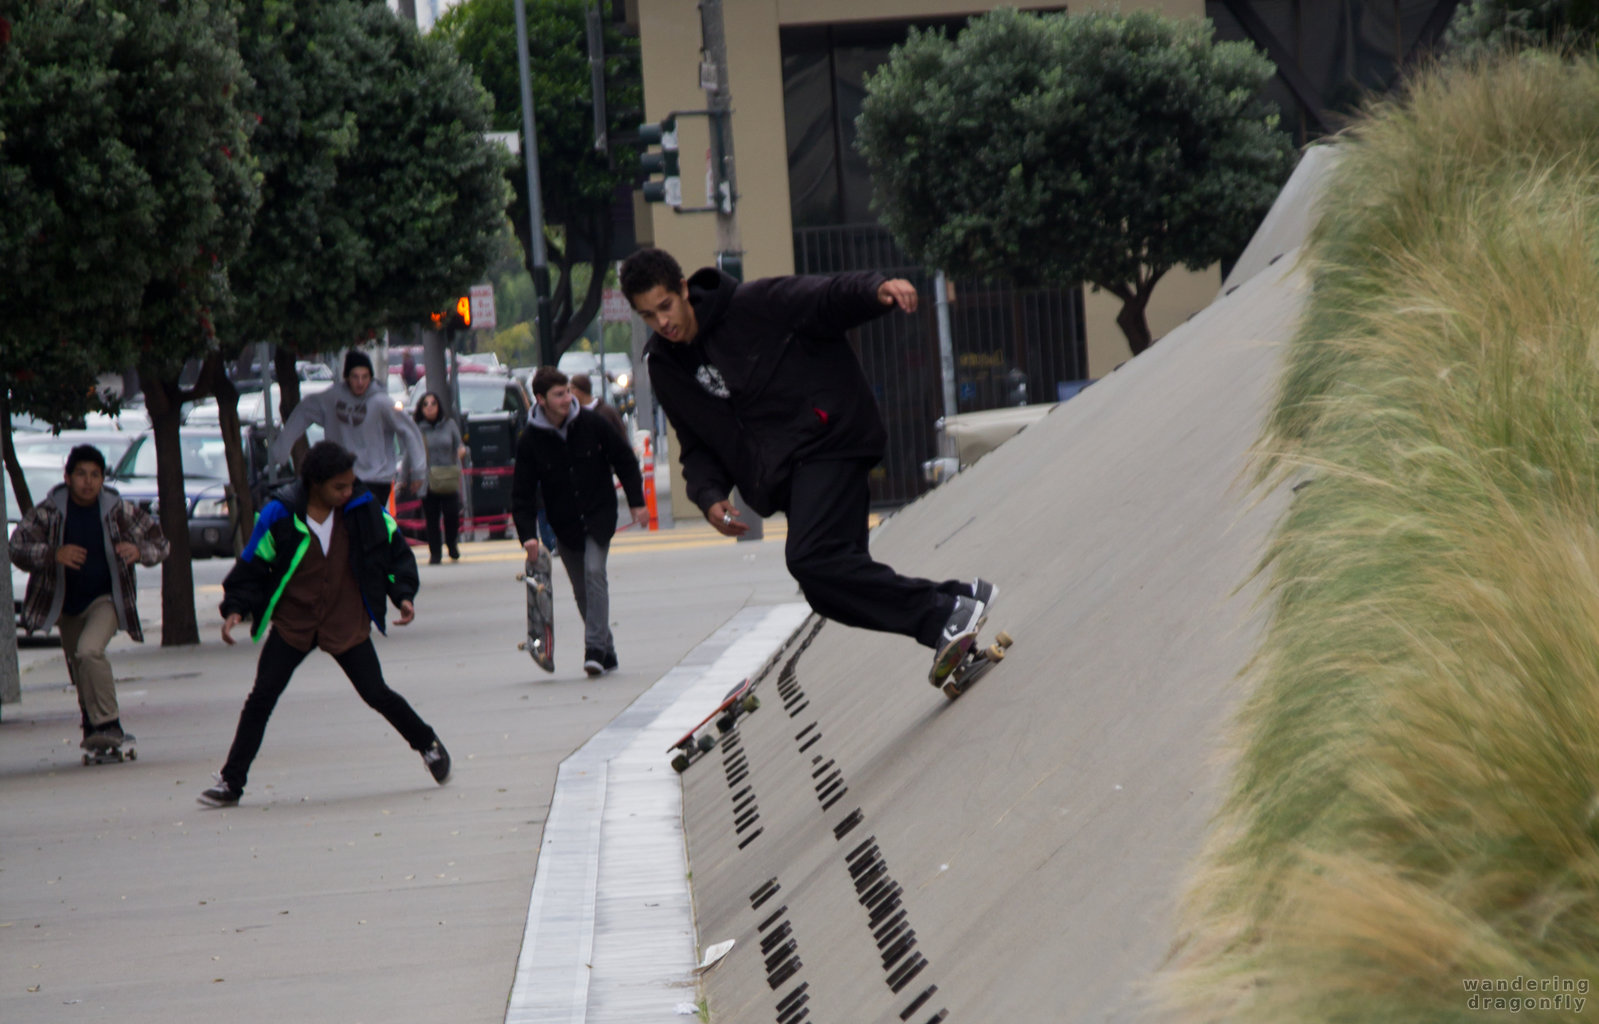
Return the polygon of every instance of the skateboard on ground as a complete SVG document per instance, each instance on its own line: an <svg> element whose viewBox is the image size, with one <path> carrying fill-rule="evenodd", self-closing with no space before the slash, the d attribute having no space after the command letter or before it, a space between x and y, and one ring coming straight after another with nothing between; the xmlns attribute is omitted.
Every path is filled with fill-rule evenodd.
<svg viewBox="0 0 1599 1024"><path fill-rule="evenodd" d="M708 730L700 731L715 718L717 734L724 734L732 729L741 715L752 712L760 706L759 698L754 694L753 676L745 679L728 693L720 704L667 750L668 754L678 750L671 763L675 771L682 774L699 755L714 749L716 740Z"/></svg>
<svg viewBox="0 0 1599 1024"><path fill-rule="evenodd" d="M1002 661L1013 640L1007 632L1001 631L995 634L993 643L985 647L977 645L978 635L988 620L985 614L974 624L972 629L951 641L940 650L930 675L930 680L938 680L941 670L950 665L943 674L942 682L936 683L948 699L955 700L973 686L992 667Z"/></svg>
<svg viewBox="0 0 1599 1024"><path fill-rule="evenodd" d="M91 749L84 752L82 756L82 764L86 766L137 760L136 739L132 733L126 733L122 742L119 746L107 748Z"/></svg>
<svg viewBox="0 0 1599 1024"><path fill-rule="evenodd" d="M549 546L540 544L538 557L528 560L524 571L515 578L525 583L527 625L526 640L518 644L519 649L527 651L538 665L547 671L554 672L553 645L553 591L551 585L551 559Z"/></svg>

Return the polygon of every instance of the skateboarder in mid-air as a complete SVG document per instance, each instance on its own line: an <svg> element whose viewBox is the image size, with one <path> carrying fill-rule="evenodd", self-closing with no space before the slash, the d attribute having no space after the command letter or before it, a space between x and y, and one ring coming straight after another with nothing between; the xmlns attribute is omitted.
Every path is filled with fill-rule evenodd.
<svg viewBox="0 0 1599 1024"><path fill-rule="evenodd" d="M952 654L958 641L972 636L998 589L984 580L939 582L902 576L872 558L868 550L869 470L883 457L887 435L869 385L844 333L897 307L908 314L917 308L917 294L911 283L872 272L772 278L742 283L716 269L702 269L687 279L670 253L646 248L630 256L621 267L621 288L653 334L643 350L654 392L676 431L687 492L717 531L735 537L747 530L729 496L736 485L746 505L762 515L781 510L787 514L786 564L815 612L844 624L905 635L936 651L931 681L939 686L960 661Z"/></svg>
<svg viewBox="0 0 1599 1024"><path fill-rule="evenodd" d="M355 456L333 441L313 445L301 466L300 479L279 491L261 512L248 545L224 581L222 640L234 645L232 631L247 617L254 619L253 639L265 638L253 687L245 702L231 749L216 785L200 794L199 802L217 807L238 803L269 718L295 670L315 646L332 655L364 701L385 717L419 754L435 780L442 785L450 774L451 759L435 733L402 696L387 687L370 633L373 624L385 632L385 610L390 600L399 609L398 626L412 622L419 575L414 556L393 520L355 479Z"/></svg>

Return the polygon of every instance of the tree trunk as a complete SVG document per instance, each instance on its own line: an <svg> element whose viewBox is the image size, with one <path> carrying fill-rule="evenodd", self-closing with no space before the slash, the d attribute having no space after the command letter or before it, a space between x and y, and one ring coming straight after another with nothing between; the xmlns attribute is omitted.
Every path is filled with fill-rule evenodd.
<svg viewBox="0 0 1599 1024"><path fill-rule="evenodd" d="M249 474L243 449L244 437L238 411L239 393L231 380L223 372L215 379L215 390L229 478L229 514L235 554L242 552L244 541L253 527L255 515L253 494L250 487Z"/></svg>
<svg viewBox="0 0 1599 1024"><path fill-rule="evenodd" d="M10 478L17 501L19 518L26 515L33 508L33 501L25 478L16 455L10 418L9 400L4 388L0 386L0 456L3 456L4 467Z"/></svg>
<svg viewBox="0 0 1599 1024"><path fill-rule="evenodd" d="M579 338L592 322L600 307L602 301L606 276L610 265L609 261L597 255L591 266L592 272L584 299L574 312L557 342L557 351L565 351ZM592 250L595 254L608 253L611 249L613 229L608 210L602 216L596 217L593 223ZM600 344L602 348L604 343L602 334Z"/></svg>
<svg viewBox="0 0 1599 1024"><path fill-rule="evenodd" d="M198 644L199 638L195 608L192 557L188 527L187 501L183 483L180 431L181 419L180 391L176 381L160 380L141 368L140 378L156 446L159 520L172 551L162 565L162 647Z"/></svg>
<svg viewBox="0 0 1599 1024"><path fill-rule="evenodd" d="M275 348L274 361L275 377L280 389L280 424L286 421L301 399L300 385L296 363L297 359L295 346L281 344ZM310 445L303 436L292 445L291 456L296 473Z"/></svg>
<svg viewBox="0 0 1599 1024"><path fill-rule="evenodd" d="M1132 355L1136 356L1147 350L1152 343L1151 333L1146 318L1148 296L1133 294L1123 298L1123 306L1116 319L1128 342Z"/></svg>

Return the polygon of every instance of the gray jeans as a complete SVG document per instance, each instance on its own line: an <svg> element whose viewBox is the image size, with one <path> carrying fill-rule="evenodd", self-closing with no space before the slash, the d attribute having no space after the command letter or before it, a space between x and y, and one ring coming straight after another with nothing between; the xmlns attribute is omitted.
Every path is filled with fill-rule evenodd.
<svg viewBox="0 0 1599 1024"><path fill-rule="evenodd" d="M57 625L71 680L77 689L79 702L91 726L100 726L119 719L119 710L112 671L105 649L119 627L112 596L97 597L80 615L60 615Z"/></svg>
<svg viewBox="0 0 1599 1024"><path fill-rule="evenodd" d="M560 558L573 588L576 605L585 625L584 648L605 652L612 651L614 642L609 625L609 604L606 565L608 546L587 535L582 550L559 543Z"/></svg>

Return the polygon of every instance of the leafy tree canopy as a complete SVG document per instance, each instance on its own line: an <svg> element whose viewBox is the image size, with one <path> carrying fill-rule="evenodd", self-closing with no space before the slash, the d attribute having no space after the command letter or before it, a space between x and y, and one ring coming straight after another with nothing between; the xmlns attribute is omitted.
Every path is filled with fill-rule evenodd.
<svg viewBox="0 0 1599 1024"><path fill-rule="evenodd" d="M609 157L593 150L592 80L587 51L587 0L527 0L526 9L541 188L546 223L563 227L563 237L549 239L548 252L559 273L552 310L558 350L564 350L579 336L598 310L612 239L612 205L620 189L630 189L636 177L637 147L614 143ZM441 16L433 33L449 42L473 69L494 99L494 128L521 133L520 81L516 53L514 0L464 0ZM607 120L613 137L637 127L643 109L636 40L620 35L613 24L605 24ZM510 176L515 195L511 210L512 223L526 254L531 254L525 163L519 157ZM585 261L597 268L589 287L578 296L571 270Z"/></svg>
<svg viewBox="0 0 1599 1024"><path fill-rule="evenodd" d="M915 32L868 81L857 143L873 172L876 203L885 223L912 257L952 273L1034 283L1086 281L1123 299L1119 322L1136 355L1151 342L1144 312L1152 287L1175 265L1197 270L1238 254L1294 164L1290 141L1257 98L1275 68L1246 43L1215 43L1208 22L1171 20L1151 13L1034 15L1003 9L975 19L953 40L938 31Z"/></svg>
<svg viewBox="0 0 1599 1024"><path fill-rule="evenodd" d="M1471 58L1502 50L1558 44L1592 46L1599 37L1599 0L1466 0L1454 14L1445 36L1446 44L1459 56Z"/></svg>

